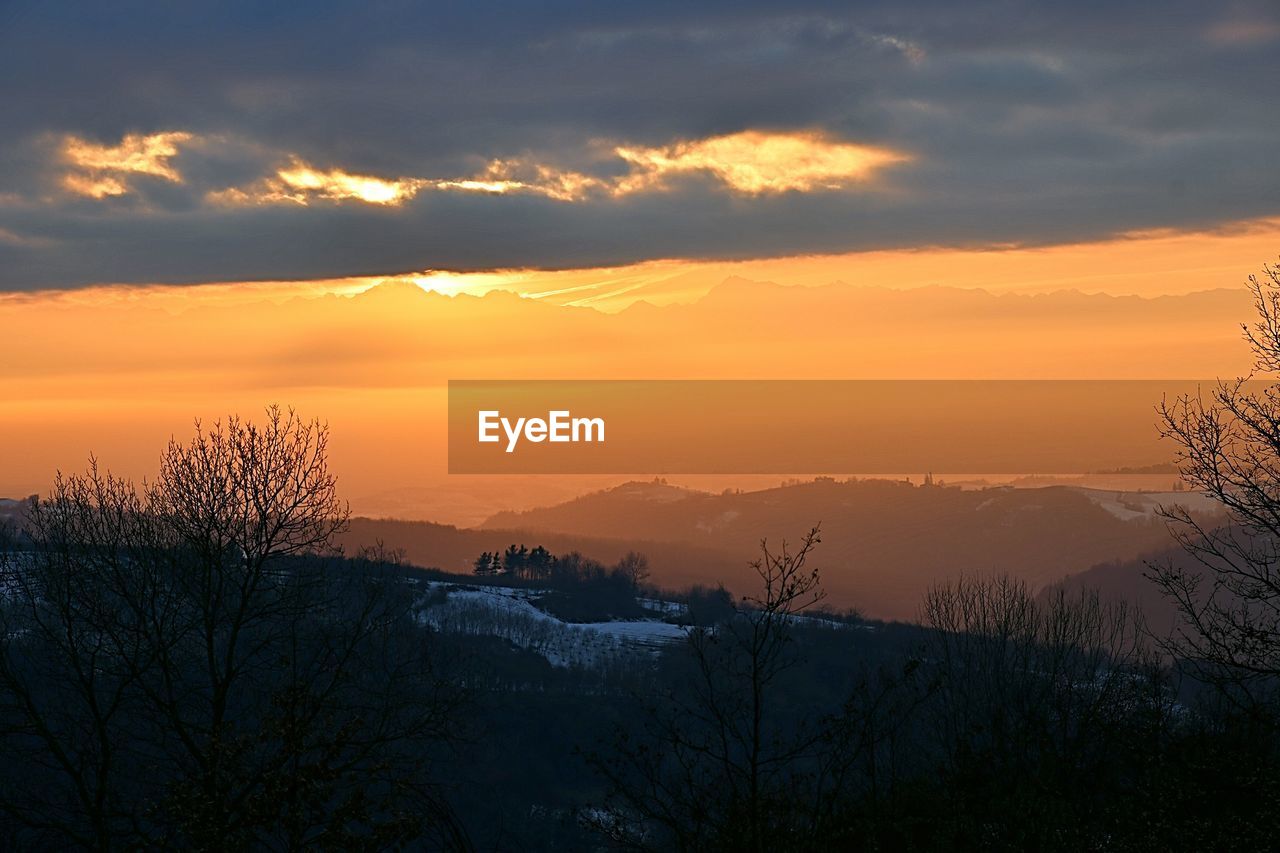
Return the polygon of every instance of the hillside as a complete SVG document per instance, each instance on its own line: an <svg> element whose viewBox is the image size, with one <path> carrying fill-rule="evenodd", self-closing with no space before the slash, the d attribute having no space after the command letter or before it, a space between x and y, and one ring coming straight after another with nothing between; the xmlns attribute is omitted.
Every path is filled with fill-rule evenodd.
<svg viewBox="0 0 1280 853"><path fill-rule="evenodd" d="M389 549L403 549L406 559L413 564L453 572L470 572L476 557L483 551L501 551L511 544L542 545L556 555L577 551L607 564L613 564L629 551L639 551L647 556L653 571L652 582L669 587L682 587L699 583L722 582L738 590L745 590L752 576L745 560L712 547L675 542L651 541L641 537L616 536L592 536L574 533L538 532L489 528L478 530L424 522L355 518L340 541L350 554L360 547L380 542Z"/></svg>
<svg viewBox="0 0 1280 853"><path fill-rule="evenodd" d="M1109 561L1125 561L1169 545L1168 531L1152 511L1157 502L1150 496L1127 496L1068 487L966 490L883 480L839 481L825 479L754 492L711 494L651 483L631 483L551 507L493 516L481 528L486 531L526 531L525 540L556 535L671 543L724 555L728 564L750 560L762 536L777 544L784 536L793 540L820 521L823 541L819 554L825 585L835 606L856 607L875 618L915 618L920 598L933 582L960 574L1008 572L1038 587Z"/></svg>

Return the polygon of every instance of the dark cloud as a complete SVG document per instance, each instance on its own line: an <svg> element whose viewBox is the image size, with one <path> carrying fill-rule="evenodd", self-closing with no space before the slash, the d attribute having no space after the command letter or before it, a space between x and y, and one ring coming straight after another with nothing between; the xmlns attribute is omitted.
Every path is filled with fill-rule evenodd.
<svg viewBox="0 0 1280 853"><path fill-rule="evenodd" d="M730 257L897 246L1066 241L1154 227L1200 227L1280 212L1280 172L1273 163L1280 119L1272 104L1280 63L1280 17L1272 5L1110 2L634 3L416 3L402 2L41 4L18 0L0 9L0 289L72 286L101 281L195 281L372 274L410 269L596 265L656 257ZM424 192L397 209L352 203L214 209L203 194L260 179L291 154L317 167L379 176L445 178L473 174L492 158L520 157L599 174L618 165L599 162L593 139L652 145L748 129L822 129L843 139L910 152L916 160L886 171L881 189L737 196L713 181L690 180L668 192L567 203L535 196ZM93 201L58 193L57 141L67 134L114 146L125 134L188 130L204 140L173 159L185 182L138 176L126 196Z"/></svg>

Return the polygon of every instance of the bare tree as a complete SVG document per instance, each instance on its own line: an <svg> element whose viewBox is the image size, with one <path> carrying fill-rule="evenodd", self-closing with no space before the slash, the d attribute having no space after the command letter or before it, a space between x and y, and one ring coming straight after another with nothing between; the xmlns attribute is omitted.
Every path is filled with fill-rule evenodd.
<svg viewBox="0 0 1280 853"><path fill-rule="evenodd" d="M3 605L0 614L0 740L11 766L27 767L26 784L11 778L0 801L11 818L26 825L40 837L54 836L86 849L110 850L118 838L141 836L140 817L124 793L123 778L135 773L142 789L150 788L141 757L125 748L133 717L138 714L135 673L147 664L137 613L152 601L156 619L163 619L150 553L166 544L130 484L100 473L93 461L87 476L58 478L48 501L30 507L35 551L13 555L5 568Z"/></svg>
<svg viewBox="0 0 1280 853"><path fill-rule="evenodd" d="M1182 505L1161 508L1177 540L1194 560L1191 567L1170 560L1151 566L1150 576L1178 610L1182 622L1167 645L1170 652L1194 668L1201 678L1221 686L1230 697L1260 709L1275 696L1280 667L1280 390L1268 376L1280 371L1280 269L1266 265L1263 276L1249 278L1258 320L1242 327L1255 358L1255 372L1248 377L1219 382L1210 392L1164 401L1160 408L1161 434L1175 442L1178 466L1183 480L1224 507L1229 522L1208 524Z"/></svg>
<svg viewBox="0 0 1280 853"><path fill-rule="evenodd" d="M616 565L616 570L624 576L637 591L647 582L650 575L650 570L648 560L644 554L629 550L619 561Z"/></svg>
<svg viewBox="0 0 1280 853"><path fill-rule="evenodd" d="M348 518L327 465L327 429L272 407L261 427L235 418L167 447L156 482L138 488L91 468L86 476L59 477L49 498L31 505L29 526L35 549L9 571L0 647L0 747L48 769L47 784L7 793L0 801L39 836L101 849L155 845L213 849L378 848L433 836L441 847L466 845L429 773L428 766L451 736L461 696L441 669L424 629L413 618L413 595L385 554L369 553L338 563L335 539Z"/></svg>
<svg viewBox="0 0 1280 853"><path fill-rule="evenodd" d="M937 703L940 743L954 761L958 752L1003 754L1015 761L1040 761L1048 750L1064 763L1086 761L1104 745L1112 723L1144 706L1159 710L1164 702L1139 619L1123 602L1104 603L1096 591L1053 589L1037 599L1022 580L999 576L988 578L963 578L933 587L925 597L924 621L932 630L927 655L941 675Z"/></svg>
<svg viewBox="0 0 1280 853"><path fill-rule="evenodd" d="M785 542L776 553L762 541L760 558L750 563L760 580L761 592L746 599L731 617L717 625L692 628L687 645L687 671L678 688L647 706L643 733L621 732L611 755L593 757L592 763L610 785L610 805L596 813L593 823L618 846L642 849L721 850L768 850L792 846L811 827L812 777L822 771L827 730L814 719L809 726L793 727L779 718L784 676L798 661L792 635L798 615L824 598L818 570L808 565L814 548L820 543L816 526L793 551Z"/></svg>
<svg viewBox="0 0 1280 853"><path fill-rule="evenodd" d="M950 816L937 829L937 843L954 846L980 845L1003 849L1086 849L1107 845L1114 835L1114 796L1128 791L1137 770L1158 761L1162 740L1173 719L1173 698L1139 620L1125 604L1104 602L1096 591L1055 588L1034 596L1023 581L1003 576L964 579L935 586L926 597L923 616L930 631L924 657L935 691L926 704L923 753L929 756L930 795L938 812Z"/></svg>

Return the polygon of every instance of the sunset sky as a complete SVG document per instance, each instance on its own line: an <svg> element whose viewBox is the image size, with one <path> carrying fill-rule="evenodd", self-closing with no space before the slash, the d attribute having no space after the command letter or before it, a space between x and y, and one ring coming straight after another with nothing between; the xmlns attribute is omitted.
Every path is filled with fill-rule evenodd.
<svg viewBox="0 0 1280 853"><path fill-rule="evenodd" d="M1241 283L1280 253L1279 113L1280 13L1274 3L914 3L626 3L186 3L52 4L0 0L0 497L44 489L56 468L80 468L90 450L132 477L149 474L164 439L203 418L285 402L332 422L335 460L353 498L443 485L442 384L450 378L966 378L1130 378L1222 376L1249 369L1238 331L1250 308Z"/></svg>

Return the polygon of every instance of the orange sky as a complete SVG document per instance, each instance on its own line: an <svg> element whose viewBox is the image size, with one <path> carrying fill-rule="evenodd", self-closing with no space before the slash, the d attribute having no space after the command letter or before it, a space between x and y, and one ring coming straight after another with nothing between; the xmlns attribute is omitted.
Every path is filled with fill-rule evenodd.
<svg viewBox="0 0 1280 853"><path fill-rule="evenodd" d="M111 469L137 478L149 474L168 435L186 435L192 418L255 413L275 401L331 421L334 464L356 512L384 509L398 490L470 491L498 504L526 499L474 481L461 485L444 477L444 382L451 378L1142 378L1228 375L1248 369L1237 323L1249 319L1242 281L1275 256L1280 243L1280 220L1241 223L1218 232L1142 234L1106 242L1035 249L886 252L734 262L653 262L620 269L405 275L398 278L455 298L398 287L371 288L385 279L191 286L107 287L0 297L0 335L5 341L0 386L0 497L44 490L56 468L79 469L92 451ZM806 288L781 290L743 282L716 287L729 276ZM1218 288L1234 289L1215 296L1185 296ZM1066 289L1099 296L1045 295ZM942 285L959 292L913 289Z"/></svg>

